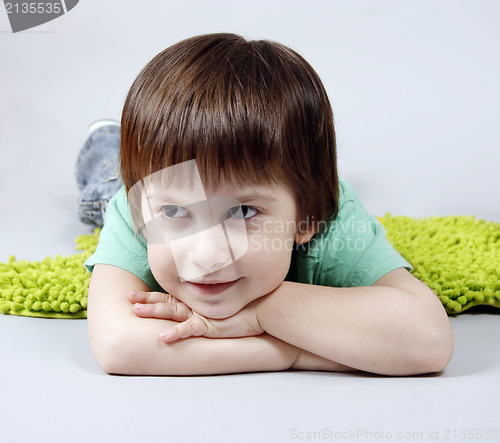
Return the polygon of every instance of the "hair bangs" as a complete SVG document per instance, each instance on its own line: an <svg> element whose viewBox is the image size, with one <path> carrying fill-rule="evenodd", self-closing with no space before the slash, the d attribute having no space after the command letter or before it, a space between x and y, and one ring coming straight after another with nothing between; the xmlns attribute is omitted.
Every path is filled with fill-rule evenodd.
<svg viewBox="0 0 500 443"><path fill-rule="evenodd" d="M332 109L325 90L316 72L299 54L283 45L265 40L248 40L233 34L208 34L184 40L168 48L152 59L135 80L126 99L122 115L121 162L122 177L127 191L136 183L161 170L194 160L204 186L215 190L221 182L242 186L266 183L285 183L293 190L300 218L329 219L337 214L339 197L335 135ZM164 186L171 180L195 180L194 174L184 176L180 169L173 174L157 180Z"/></svg>
<svg viewBox="0 0 500 443"><path fill-rule="evenodd" d="M164 86L165 95L143 126L151 129L139 141L139 146L151 155L143 159L143 176L152 174L162 169L195 159L205 185L216 188L221 180L242 184L252 184L266 182L277 182L284 179L280 146L282 119L280 101L273 98L272 72L250 51L246 56L231 57L228 53L219 54L220 60L210 62L215 69L203 69L204 61L198 58L182 73L183 79L181 90L177 91L179 84Z"/></svg>

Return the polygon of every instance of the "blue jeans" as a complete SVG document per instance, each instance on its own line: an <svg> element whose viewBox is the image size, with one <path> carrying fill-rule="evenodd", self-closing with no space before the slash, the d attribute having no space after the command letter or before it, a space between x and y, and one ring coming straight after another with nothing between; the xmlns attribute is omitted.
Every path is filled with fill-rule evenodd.
<svg viewBox="0 0 500 443"><path fill-rule="evenodd" d="M80 192L78 203L78 217L82 222L98 226L103 226L104 214L109 201L123 185L120 173L119 155L120 147L120 127L115 125L108 125L97 129L91 133L83 145L76 161L75 176Z"/></svg>

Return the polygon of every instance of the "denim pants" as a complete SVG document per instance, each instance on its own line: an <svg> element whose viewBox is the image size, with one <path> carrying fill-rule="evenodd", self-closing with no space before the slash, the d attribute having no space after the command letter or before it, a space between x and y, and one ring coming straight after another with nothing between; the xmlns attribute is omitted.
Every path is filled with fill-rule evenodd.
<svg viewBox="0 0 500 443"><path fill-rule="evenodd" d="M104 214L109 201L123 185L120 173L119 155L120 149L120 127L116 125L107 125L97 129L90 134L81 149L77 158L75 170L75 176L80 193L77 210L78 217L82 222L98 226L103 226Z"/></svg>

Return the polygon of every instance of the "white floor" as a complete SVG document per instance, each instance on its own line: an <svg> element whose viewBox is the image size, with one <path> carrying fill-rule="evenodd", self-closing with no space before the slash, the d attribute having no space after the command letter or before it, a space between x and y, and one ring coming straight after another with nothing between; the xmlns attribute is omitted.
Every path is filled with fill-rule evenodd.
<svg viewBox="0 0 500 443"><path fill-rule="evenodd" d="M481 432L484 441L499 441L484 438L488 431L499 433L500 364L498 315L482 313L477 315L465 314L451 320L457 338L455 354L448 368L439 376L392 378L368 375L303 372L268 373L197 377L117 377L104 374L94 361L87 341L85 320L48 320L9 316L0 316L0 349L3 386L0 403L1 440L10 443L41 442L46 443L87 442L214 442L271 443L318 440L335 441L479 441L460 438L461 432ZM320 434L321 438L308 436L307 432Z"/></svg>
<svg viewBox="0 0 500 443"><path fill-rule="evenodd" d="M73 164L90 122L102 118L119 118L124 99L135 76L154 55L172 43L192 35L221 31L280 41L302 53L320 74L330 95L335 114L341 174L351 182L372 213L417 216L463 214L500 222L500 134L497 129L500 115L499 1L483 0L398 1L394 0L231 1L217 0L163 1L83 0L63 17L27 31L12 35L5 10L0 7L0 262L15 254L18 259L39 260L48 255L75 253L73 238L92 229L76 220L77 189L73 176ZM500 374L499 317L496 310L451 318L456 335L456 355L441 376L393 379L356 374L284 373L182 378L114 377L105 375L94 362L87 343L85 320L49 320L0 315L0 373L4 382L0 400L0 442L29 442L90 441L103 442L168 441L267 442L327 440L394 441L465 441L459 432L479 429L485 442L488 428L500 432Z"/></svg>

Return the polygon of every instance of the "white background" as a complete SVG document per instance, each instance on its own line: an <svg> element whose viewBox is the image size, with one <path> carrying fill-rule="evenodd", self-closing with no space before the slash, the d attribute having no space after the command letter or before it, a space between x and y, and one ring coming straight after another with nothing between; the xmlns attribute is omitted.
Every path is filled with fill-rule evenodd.
<svg viewBox="0 0 500 443"><path fill-rule="evenodd" d="M120 119L122 105L132 81L147 62L165 47L189 36L212 32L235 32L249 38L275 40L293 47L311 63L324 81L334 109L337 134L340 173L352 183L371 213L415 216L442 215L470 215L500 222L499 186L500 134L498 126L500 114L500 0L402 1L385 0L279 1L153 1L84 0L61 18L18 34L12 34L4 8L0 4L0 260L6 260L10 254L29 259L72 252L74 236L91 230L76 219L75 203L78 195L73 175L74 161L91 122L101 118Z"/></svg>
<svg viewBox="0 0 500 443"><path fill-rule="evenodd" d="M499 188L500 132L500 0L419 0L241 1L83 0L65 16L33 29L12 35L5 11L0 4L0 262L15 254L18 259L39 260L48 255L74 253L73 238L92 229L76 219L77 190L72 169L90 122L102 118L119 119L128 87L145 64L168 45L195 34L224 31L239 33L248 38L277 40L294 48L310 62L323 79L333 104L338 138L340 173L353 184L371 213L416 216L463 214L500 222ZM498 313L465 314L451 319L457 340L453 360L441 376L389 378L357 374L293 372L206 377L112 377L103 373L92 357L87 340L85 321L0 316L0 378L4 381L0 401L0 440L7 442L190 442L270 442L308 441L297 432L340 431L393 432L393 440L375 437L357 441L473 441L459 438L478 429L483 442L488 429L499 428L499 390ZM396 432L422 432L420 439L396 440Z"/></svg>

